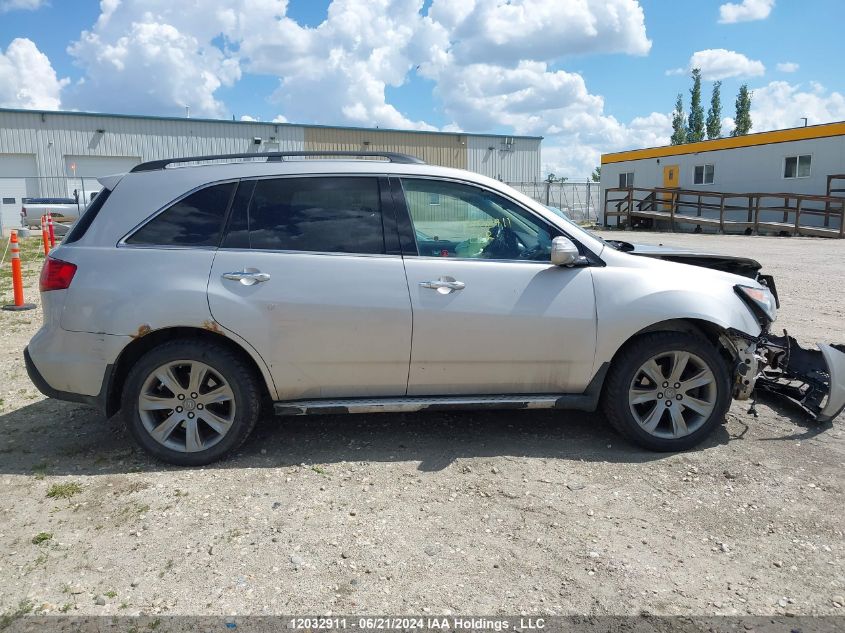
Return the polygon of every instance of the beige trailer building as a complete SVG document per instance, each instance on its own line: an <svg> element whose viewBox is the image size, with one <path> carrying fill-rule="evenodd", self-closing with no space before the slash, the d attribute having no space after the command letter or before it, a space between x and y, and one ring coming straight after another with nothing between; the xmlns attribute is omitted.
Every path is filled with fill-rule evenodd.
<svg viewBox="0 0 845 633"><path fill-rule="evenodd" d="M466 169L508 182L535 182L541 179L541 137L516 136L302 125L274 122L237 121L107 114L0 109L0 219L6 228L19 225L22 198L70 196L76 190L88 196L99 189L96 177L126 171L142 161L185 156L250 152L321 150L332 151L393 151L414 155L432 164Z"/></svg>

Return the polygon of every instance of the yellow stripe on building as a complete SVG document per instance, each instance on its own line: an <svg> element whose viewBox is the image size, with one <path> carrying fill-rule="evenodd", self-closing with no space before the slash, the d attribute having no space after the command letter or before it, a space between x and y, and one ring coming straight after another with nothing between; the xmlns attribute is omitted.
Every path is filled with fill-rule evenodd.
<svg viewBox="0 0 845 633"><path fill-rule="evenodd" d="M601 163L606 164L645 159L692 154L726 149L730 149L837 136L845 136L845 122L825 124L750 134L745 136L729 137L679 145L651 148L604 154L601 158Z"/></svg>

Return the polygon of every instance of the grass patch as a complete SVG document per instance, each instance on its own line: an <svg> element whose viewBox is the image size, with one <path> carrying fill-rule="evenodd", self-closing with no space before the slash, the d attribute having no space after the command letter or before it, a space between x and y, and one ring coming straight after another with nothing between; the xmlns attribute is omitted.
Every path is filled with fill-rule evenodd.
<svg viewBox="0 0 845 633"><path fill-rule="evenodd" d="M53 535L52 533L44 532L40 532L34 536L31 540L32 544L38 545L43 543L52 539Z"/></svg>
<svg viewBox="0 0 845 633"><path fill-rule="evenodd" d="M112 599L118 596L117 592L113 590L110 590L106 592L105 591L104 595L109 598Z"/></svg>
<svg viewBox="0 0 845 633"><path fill-rule="evenodd" d="M16 621L33 610L33 603L27 600L21 600L16 609L0 614L0 632L8 628Z"/></svg>
<svg viewBox="0 0 845 633"><path fill-rule="evenodd" d="M82 488L81 485L75 482L68 482L62 483L53 484L48 491L46 496L49 498L60 499L68 499L81 492Z"/></svg>
<svg viewBox="0 0 845 633"><path fill-rule="evenodd" d="M47 462L41 462L43 463L36 464L31 467L31 469L36 480L43 480L45 477L47 472L48 466Z"/></svg>
<svg viewBox="0 0 845 633"><path fill-rule="evenodd" d="M325 475L327 475L327 471L323 468L315 465L316 466L311 466L311 470L318 474Z"/></svg>

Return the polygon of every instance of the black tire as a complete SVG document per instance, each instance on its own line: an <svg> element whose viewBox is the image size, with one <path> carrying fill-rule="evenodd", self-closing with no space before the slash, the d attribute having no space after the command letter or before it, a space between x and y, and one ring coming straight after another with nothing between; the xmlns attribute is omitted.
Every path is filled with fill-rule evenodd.
<svg viewBox="0 0 845 633"><path fill-rule="evenodd" d="M645 334L633 340L619 354L612 364L604 387L602 404L605 415L615 430L631 441L647 449L661 452L682 451L694 447L707 437L714 429L723 423L732 399L730 377L726 362L712 343L703 337L681 332L656 332ZM714 375L713 387L716 391L712 413L703 420L698 422L699 426L687 435L671 438L657 436L645 430L635 417L629 402L629 390L641 367L655 355L670 352L686 352L696 355ZM664 418L662 424L671 423L671 418Z"/></svg>
<svg viewBox="0 0 845 633"><path fill-rule="evenodd" d="M240 447L252 432L260 415L262 404L261 392L255 371L238 355L225 347L206 341L175 340L161 345L148 352L137 361L127 376L122 393L122 415L129 431L137 443L149 454L162 461L179 466L201 466L221 459ZM232 406L231 423L224 435L207 449L190 452L175 450L154 439L145 425L139 409L139 399L146 382L157 369L168 363L181 360L194 361L205 365L218 374L227 383L233 397L228 400L226 406ZM215 405L210 404L206 407L210 412ZM197 411L197 424L202 413ZM164 411L165 416L174 412ZM203 425L207 432L211 428Z"/></svg>

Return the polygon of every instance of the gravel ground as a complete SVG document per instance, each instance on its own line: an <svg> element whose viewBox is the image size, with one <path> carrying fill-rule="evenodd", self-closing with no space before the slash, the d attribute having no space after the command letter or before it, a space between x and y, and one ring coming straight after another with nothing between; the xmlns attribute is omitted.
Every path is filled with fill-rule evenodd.
<svg viewBox="0 0 845 633"><path fill-rule="evenodd" d="M845 498L842 471L845 455L842 423L819 427L777 400L762 402L756 419L746 414L748 404L733 404L726 425L699 449L673 456L644 452L619 439L596 413L502 412L267 419L236 457L203 469L175 469L152 461L135 449L122 427L85 407L42 398L26 378L20 351L41 322L40 310L24 313L0 312L0 483L0 613L137 614L409 613L546 614L845 614ZM845 340L845 286L841 283L845 242L808 239L624 233L623 238L755 256L776 276L783 303L780 322L804 342ZM27 300L37 301L37 258L29 254ZM11 295L4 280L0 294Z"/></svg>

